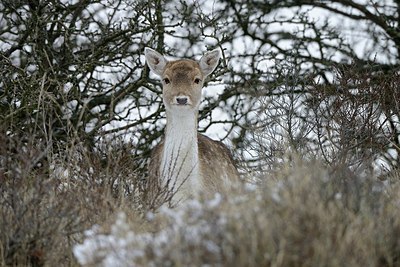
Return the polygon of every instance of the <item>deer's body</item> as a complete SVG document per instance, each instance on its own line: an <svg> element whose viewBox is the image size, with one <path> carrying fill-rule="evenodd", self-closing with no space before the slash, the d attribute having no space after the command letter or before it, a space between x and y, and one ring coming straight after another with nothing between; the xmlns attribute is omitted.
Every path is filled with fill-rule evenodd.
<svg viewBox="0 0 400 267"><path fill-rule="evenodd" d="M198 113L201 97L201 92L204 80L217 66L220 55L219 51L215 50L205 54L199 62L185 59L168 62L162 55L146 47L145 53L147 62L152 71L161 77L163 84L163 100L166 110L167 124L163 141L154 148L149 166L149 177L153 188L166 187L176 203L202 193L211 194L217 192L222 192L230 188L232 184L238 180L238 172L229 151L223 144L198 133Z"/></svg>

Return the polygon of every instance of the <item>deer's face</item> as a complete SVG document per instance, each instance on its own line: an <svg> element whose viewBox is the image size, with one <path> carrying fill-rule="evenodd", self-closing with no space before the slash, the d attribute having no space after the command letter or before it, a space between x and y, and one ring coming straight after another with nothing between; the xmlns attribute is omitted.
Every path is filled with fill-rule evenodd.
<svg viewBox="0 0 400 267"><path fill-rule="evenodd" d="M199 64L197 62L190 60L179 60L177 61L168 62L164 71L161 77L163 86L163 101L167 110L171 110L190 109L197 110L200 104L201 96L201 92L203 85L204 76L201 71Z"/></svg>
<svg viewBox="0 0 400 267"><path fill-rule="evenodd" d="M174 61L167 61L162 55L150 48L145 48L145 53L146 61L151 70L161 78L163 85L163 101L167 110L174 111L193 110L197 110L200 104L201 96L201 89L205 79L216 67L220 58L220 53L219 49L207 52L203 55L199 62L191 60L185 59Z"/></svg>

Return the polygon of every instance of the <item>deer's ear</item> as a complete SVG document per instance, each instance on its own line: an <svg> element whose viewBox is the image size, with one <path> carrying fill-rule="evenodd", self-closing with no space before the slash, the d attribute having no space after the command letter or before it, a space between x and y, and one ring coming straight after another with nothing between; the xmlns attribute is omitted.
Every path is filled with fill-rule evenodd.
<svg viewBox="0 0 400 267"><path fill-rule="evenodd" d="M154 50L150 48L146 47L145 50L145 56L147 64L152 71L156 74L160 76L162 76L164 69L167 63L167 61L164 57L164 56Z"/></svg>
<svg viewBox="0 0 400 267"><path fill-rule="evenodd" d="M200 67L204 75L206 76L212 73L218 64L221 56L220 50L219 49L215 49L211 51L205 53L200 60L199 65L200 63Z"/></svg>

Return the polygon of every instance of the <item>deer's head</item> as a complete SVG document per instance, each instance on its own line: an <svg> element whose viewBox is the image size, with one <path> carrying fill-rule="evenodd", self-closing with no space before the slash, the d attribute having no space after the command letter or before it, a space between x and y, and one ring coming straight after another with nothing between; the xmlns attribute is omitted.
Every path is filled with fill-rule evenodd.
<svg viewBox="0 0 400 267"><path fill-rule="evenodd" d="M167 110L180 112L185 109L198 110L201 98L201 91L205 78L210 74L211 74L218 64L220 56L220 50L218 49L205 53L199 62L187 59L183 59L174 61L167 61L164 56L149 48L145 48L145 55L146 61L151 70L161 78L163 86L163 101Z"/></svg>

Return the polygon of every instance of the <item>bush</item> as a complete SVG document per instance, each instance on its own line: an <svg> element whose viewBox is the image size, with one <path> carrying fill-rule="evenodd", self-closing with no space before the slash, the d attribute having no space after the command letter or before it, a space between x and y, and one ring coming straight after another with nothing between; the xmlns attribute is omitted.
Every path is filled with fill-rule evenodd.
<svg viewBox="0 0 400 267"><path fill-rule="evenodd" d="M366 177L353 175L354 186L349 184L349 177L313 164L299 163L292 167L286 166L257 190L247 190L245 194L233 193L229 196L216 195L212 200L192 200L174 209L163 207L156 213L150 213L142 220L133 222L131 218L123 213L119 213L115 220L101 226L96 225L86 232L84 242L74 247L74 254L81 264L91 266L399 266L400 246L400 236L399 187L398 183L388 185Z"/></svg>
<svg viewBox="0 0 400 267"><path fill-rule="evenodd" d="M97 222L106 220L110 216L118 209L125 206L131 210L138 209L140 180L132 168L130 151L130 147L120 142L99 144L97 148L90 152L80 149L78 145L66 150L64 155L53 154L51 150L33 137L24 139L4 134L0 136L0 218L0 266L41 266L46 265L69 266L77 263L72 255L72 247L76 242L77 235Z"/></svg>

